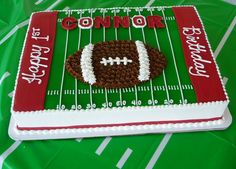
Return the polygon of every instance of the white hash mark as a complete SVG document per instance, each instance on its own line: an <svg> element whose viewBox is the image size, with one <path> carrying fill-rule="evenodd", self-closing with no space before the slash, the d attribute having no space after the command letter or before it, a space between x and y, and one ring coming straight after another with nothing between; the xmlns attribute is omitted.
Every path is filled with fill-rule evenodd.
<svg viewBox="0 0 236 169"><path fill-rule="evenodd" d="M147 4L146 3L145 7L149 7L153 4L155 0L149 0Z"/></svg>
<svg viewBox="0 0 236 169"><path fill-rule="evenodd" d="M13 144L0 155L0 168L4 167L3 166L3 163L6 158L20 145L21 141L15 141Z"/></svg>
<svg viewBox="0 0 236 169"><path fill-rule="evenodd" d="M220 42L217 47L214 53L214 56L216 59L219 54L224 45L232 31L236 24L236 15L233 20L227 30Z"/></svg>
<svg viewBox="0 0 236 169"><path fill-rule="evenodd" d="M43 0L39 0L35 2L35 5L38 5L43 2Z"/></svg>
<svg viewBox="0 0 236 169"><path fill-rule="evenodd" d="M8 95L11 99L13 96L14 91L10 92Z"/></svg>
<svg viewBox="0 0 236 169"><path fill-rule="evenodd" d="M129 148L127 148L125 152L122 156L120 160L118 162L116 166L117 168L121 169L124 165L125 163L128 159L132 152L133 151Z"/></svg>
<svg viewBox="0 0 236 169"><path fill-rule="evenodd" d="M164 149L169 141L170 137L171 139L172 134L168 133L169 134L165 134L165 135L161 142L155 151L153 155L148 163L148 166L147 164L146 169L152 169L156 163Z"/></svg>
<svg viewBox="0 0 236 169"><path fill-rule="evenodd" d="M81 138L74 139L78 142L81 142L82 140L82 138Z"/></svg>
<svg viewBox="0 0 236 169"><path fill-rule="evenodd" d="M100 144L95 153L98 155L102 155L101 154L104 150L111 140L113 138L109 137L106 137L101 144Z"/></svg>
<svg viewBox="0 0 236 169"><path fill-rule="evenodd" d="M4 80L9 76L10 76L10 73L9 72L5 72L0 79L0 86Z"/></svg>

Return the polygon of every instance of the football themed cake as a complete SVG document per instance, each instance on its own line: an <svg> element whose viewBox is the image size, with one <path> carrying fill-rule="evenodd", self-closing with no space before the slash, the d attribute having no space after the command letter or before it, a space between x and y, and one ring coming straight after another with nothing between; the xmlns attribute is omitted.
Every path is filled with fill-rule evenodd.
<svg viewBox="0 0 236 169"><path fill-rule="evenodd" d="M225 113L229 100L223 85L219 71L215 61L202 23L199 14L194 6L176 6L172 7L144 7L104 8L40 12L32 13L20 60L11 110L11 121L9 127L9 135L16 140L52 139L63 138L93 137L119 135L209 130L223 129L229 126L231 122L231 116Z"/></svg>

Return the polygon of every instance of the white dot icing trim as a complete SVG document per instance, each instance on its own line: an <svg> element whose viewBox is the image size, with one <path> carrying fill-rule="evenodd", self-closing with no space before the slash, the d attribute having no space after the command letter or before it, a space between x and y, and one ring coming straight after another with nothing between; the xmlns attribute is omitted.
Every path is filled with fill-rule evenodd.
<svg viewBox="0 0 236 169"><path fill-rule="evenodd" d="M138 78L140 81L144 81L149 80L150 76L150 63L148 54L146 49L143 43L143 42L137 40L136 42L135 40L135 43L137 48L139 60L139 65L140 65Z"/></svg>
<svg viewBox="0 0 236 169"><path fill-rule="evenodd" d="M87 82L92 85L93 84L96 82L96 78L94 72L92 64L92 55L94 46L93 44L89 44L85 46L82 52L80 61L81 65L82 75L85 82Z"/></svg>

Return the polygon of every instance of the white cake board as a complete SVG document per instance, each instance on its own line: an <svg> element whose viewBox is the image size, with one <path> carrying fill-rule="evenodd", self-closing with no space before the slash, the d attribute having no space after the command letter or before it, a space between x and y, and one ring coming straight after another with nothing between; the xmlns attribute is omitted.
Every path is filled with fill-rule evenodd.
<svg viewBox="0 0 236 169"><path fill-rule="evenodd" d="M21 131L16 128L16 124L13 118L11 118L9 128L9 134L12 139L17 140L35 140L58 139L78 138L87 137L100 137L107 136L130 135L144 134L157 133L166 133L189 132L201 131L218 130L222 130L228 128L232 121L232 117L227 107L225 111L221 120L210 121L208 122L186 123L167 124L149 125L127 126L105 127L94 128L72 129L67 129L45 130L41 130Z"/></svg>

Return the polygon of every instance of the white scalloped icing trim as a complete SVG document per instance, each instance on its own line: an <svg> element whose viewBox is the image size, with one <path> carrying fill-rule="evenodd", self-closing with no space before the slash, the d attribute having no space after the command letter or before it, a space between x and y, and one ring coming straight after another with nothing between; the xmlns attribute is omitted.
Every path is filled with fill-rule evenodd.
<svg viewBox="0 0 236 169"><path fill-rule="evenodd" d="M12 138L17 139L17 137L22 137L30 139L35 139L30 137L34 136L38 136L42 138L40 139L48 139L45 137L56 138L64 138L62 135L66 136L71 135L71 137L75 137L75 135L79 137L90 137L96 135L94 136L115 135L124 135L124 133L129 134L140 134L145 132L148 133L158 133L167 132L191 131L206 130L210 128L220 129L228 127L232 120L230 115L228 114L226 118L228 119L223 118L218 120L202 122L177 123L158 124L144 125L134 125L106 127L100 127L77 129L76 128L72 129L64 129L42 130L18 130L15 125L14 128L12 123L11 126L14 133L10 132ZM228 124L223 124L226 123Z"/></svg>
<svg viewBox="0 0 236 169"><path fill-rule="evenodd" d="M87 82L92 85L92 84L96 83L96 79L93 68L92 63L92 56L94 45L90 43L91 44L86 45L83 50L81 55L81 59L80 59L82 75L85 82Z"/></svg>
<svg viewBox="0 0 236 169"><path fill-rule="evenodd" d="M150 63L148 54L144 44L141 41L137 40L136 42L135 40L136 47L137 47L139 63L139 73L138 78L140 81L144 81L149 80L150 76Z"/></svg>
<svg viewBox="0 0 236 169"><path fill-rule="evenodd" d="M55 134L61 132L66 133L77 132L75 133L86 132L84 133L95 131L93 132L101 131L101 132L110 130L110 131L114 130L118 131L135 130L139 130L148 129L152 130L156 129L175 128L191 128L191 129L195 128L199 126L213 126L222 124L225 121L222 119L218 120L205 122L187 123L171 123L152 125L138 125L122 126L104 127L100 127L81 129L64 129L46 130L37 130L36 133L50 134L54 132ZM34 133L35 131L36 130L18 130L19 133L24 135Z"/></svg>

